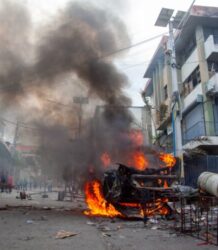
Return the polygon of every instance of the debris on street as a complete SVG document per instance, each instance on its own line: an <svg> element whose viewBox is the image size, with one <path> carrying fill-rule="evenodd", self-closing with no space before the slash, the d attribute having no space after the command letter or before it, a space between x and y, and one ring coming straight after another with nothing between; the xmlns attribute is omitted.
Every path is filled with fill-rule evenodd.
<svg viewBox="0 0 218 250"><path fill-rule="evenodd" d="M78 235L80 233L71 232L63 230L59 230L61 231L58 231L55 237L55 239L63 239L74 236Z"/></svg>

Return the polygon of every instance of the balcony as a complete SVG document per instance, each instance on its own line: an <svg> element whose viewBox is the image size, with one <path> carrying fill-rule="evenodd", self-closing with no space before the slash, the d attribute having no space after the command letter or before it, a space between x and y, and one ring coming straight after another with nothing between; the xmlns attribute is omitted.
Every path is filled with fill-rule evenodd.
<svg viewBox="0 0 218 250"><path fill-rule="evenodd" d="M191 54L190 55L184 63L181 69L182 82L184 82L191 73L195 70L199 63L197 48L195 47ZM206 59L208 59L216 53L218 53L218 36L216 36L210 35L205 42L205 55Z"/></svg>
<svg viewBox="0 0 218 250"><path fill-rule="evenodd" d="M196 123L191 127L185 131L183 133L183 145L184 145L192 140L193 140L202 136L208 136L206 132L206 127L210 130L215 127L215 130L213 134L209 136L218 136L218 122L215 123L211 122L200 121Z"/></svg>
<svg viewBox="0 0 218 250"><path fill-rule="evenodd" d="M201 96L202 96L203 92L202 93L202 88L201 84L198 84L184 99L183 106L183 110L185 110L191 105L195 102L197 101L198 103L198 97ZM200 103L200 100L199 101Z"/></svg>
<svg viewBox="0 0 218 250"><path fill-rule="evenodd" d="M218 37L216 36L210 35L205 42L205 55L207 60L212 54L217 53L218 53Z"/></svg>

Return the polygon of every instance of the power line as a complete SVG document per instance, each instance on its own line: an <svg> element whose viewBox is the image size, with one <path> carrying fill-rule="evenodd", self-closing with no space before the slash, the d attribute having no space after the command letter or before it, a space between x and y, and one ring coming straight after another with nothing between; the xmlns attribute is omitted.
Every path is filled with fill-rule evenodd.
<svg viewBox="0 0 218 250"><path fill-rule="evenodd" d="M139 66L145 64L145 65L147 64L152 65L156 65L156 63L150 63L153 61L151 60L152 61L148 61L140 62L135 64L127 65L127 67L120 67L121 70L123 70ZM196 60L198 61L194 61L186 62L179 67L184 67L182 66L186 65L202 62L206 60ZM164 66L166 65L170 65L167 63L160 63L160 65Z"/></svg>
<svg viewBox="0 0 218 250"><path fill-rule="evenodd" d="M56 105L59 105L65 108L73 109L74 107L73 106L62 103L55 100L47 99L43 99L46 101Z"/></svg>
<svg viewBox="0 0 218 250"><path fill-rule="evenodd" d="M145 43L147 43L158 38L163 36L167 34L167 32L165 32L163 33L150 38L144 40L139 42L123 48L116 50L100 57L96 58L97 60L108 57L115 54L120 53L126 50L128 50L135 47L139 46Z"/></svg>
<svg viewBox="0 0 218 250"><path fill-rule="evenodd" d="M111 56L115 54L117 54L129 49L139 46L145 43L147 43L158 38L163 36L163 35L167 34L167 32L163 32L165 33L162 33L153 37L151 37L142 41L139 42L123 48L121 48L117 50L111 52L105 55L99 57L93 58L93 61L97 61ZM0 90L3 89L12 88L16 87L15 88L19 87L15 84L13 83L10 84L2 86L0 86ZM39 83L34 83L28 86L33 86ZM89 63L85 61L85 62L81 64L83 65ZM23 87L22 85L21 88Z"/></svg>
<svg viewBox="0 0 218 250"><path fill-rule="evenodd" d="M39 130L39 129L35 127L31 127L27 125L27 124L22 122L18 122L19 126L20 127L32 130ZM0 120L7 123L11 124L15 126L17 126L17 122L12 121L4 118L2 117L0 117Z"/></svg>
<svg viewBox="0 0 218 250"><path fill-rule="evenodd" d="M17 124L18 123L4 118L2 117L0 117L0 120L4 122L8 123L16 127L18 125L18 127L25 128L23 129L35 130L39 132L41 131L41 129L36 127L33 127L29 126L29 124L21 122L17 122L19 123ZM69 129L71 130L78 130L78 128L76 127L72 128Z"/></svg>

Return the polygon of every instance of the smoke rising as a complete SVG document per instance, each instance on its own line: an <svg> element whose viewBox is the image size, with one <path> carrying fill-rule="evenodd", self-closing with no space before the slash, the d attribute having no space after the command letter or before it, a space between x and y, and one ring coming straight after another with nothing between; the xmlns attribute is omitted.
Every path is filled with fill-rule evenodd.
<svg viewBox="0 0 218 250"><path fill-rule="evenodd" d="M113 64L110 59L102 58L111 52L119 49L120 47L129 42L125 27L120 21L103 10L98 9L88 5L81 5L77 3L70 3L65 10L60 14L59 21L55 22L57 27L53 30L47 33L39 47L37 53L38 60L35 66L36 76L46 80L51 81L61 74L67 73L73 71L79 78L83 79L88 88L107 104L116 105L125 105L130 104L130 100L126 97L124 97L123 90L127 83L127 79L123 74L119 73Z"/></svg>
<svg viewBox="0 0 218 250"><path fill-rule="evenodd" d="M42 163L47 172L62 174L67 171L81 173L93 164L97 164L99 155L96 151L96 144L100 148L110 151L123 152L123 148L128 144L122 133L129 129L133 118L127 110L120 106L131 106L131 100L125 95L124 90L128 83L127 77L118 71L113 62L113 58L108 55L112 52L129 45L130 41L124 24L110 12L90 4L71 2L66 5L65 9L61 10L48 25L40 30L40 36L34 44L29 43L32 31L31 22L27 9L9 1L1 1L0 20L0 31L3 38L0 43L0 66L0 80L2 88L2 102L5 108L9 102L11 107L16 109L22 118L37 128L40 147L40 154L42 158ZM88 95L90 108L97 99L99 104L105 105L102 112L94 114L90 113L86 117L84 111L82 118L78 117L81 110L78 104L72 104L72 96L82 96ZM63 102L69 100L68 105L72 105L72 112L62 112L60 108L48 103L47 96ZM67 77L72 82L70 87L62 84ZM78 134L79 119L82 119L82 134ZM78 90L78 85L83 85L86 91L84 95L84 90ZM30 99L29 106L25 103Z"/></svg>
<svg viewBox="0 0 218 250"><path fill-rule="evenodd" d="M28 51L30 51L29 39L28 38L31 32L31 21L30 16L27 10L21 5L15 4L11 1L2 0L0 3L0 38L1 36L0 45L0 70L1 96L4 100L2 104L10 104L8 100L16 97L15 93L18 94L22 93L22 89L20 84L24 78L26 71L27 65Z"/></svg>

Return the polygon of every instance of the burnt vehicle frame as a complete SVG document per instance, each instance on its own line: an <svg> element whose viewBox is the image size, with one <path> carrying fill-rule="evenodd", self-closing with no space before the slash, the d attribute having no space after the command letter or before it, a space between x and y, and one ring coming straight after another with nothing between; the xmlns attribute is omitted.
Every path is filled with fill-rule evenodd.
<svg viewBox="0 0 218 250"><path fill-rule="evenodd" d="M124 214L128 216L130 213L134 213L134 209L141 209L144 213L145 218L148 214L148 210L156 213L163 207L168 210L167 214L171 214L171 209L166 202L173 196L173 190L170 186L174 182L179 180L178 176L174 170L172 173L172 169L168 167L164 167L156 169L154 168L148 168L142 171L136 169L122 164L116 164L119 166L115 169L108 170L104 172L103 187L103 193L104 197L108 202L113 204L116 209L120 211ZM166 180L169 187L163 187Z"/></svg>

